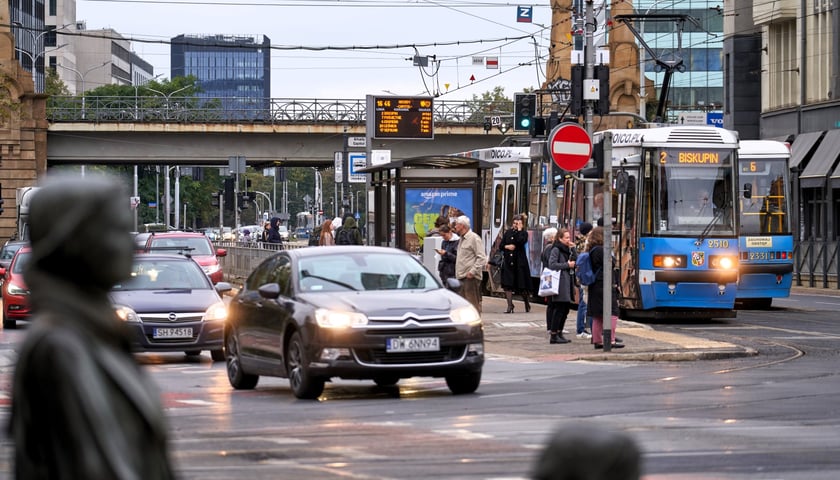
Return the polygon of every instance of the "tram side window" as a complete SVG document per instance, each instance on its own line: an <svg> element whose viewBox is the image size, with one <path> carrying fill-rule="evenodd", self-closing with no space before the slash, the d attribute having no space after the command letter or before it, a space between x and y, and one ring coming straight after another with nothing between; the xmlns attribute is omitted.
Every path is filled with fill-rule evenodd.
<svg viewBox="0 0 840 480"><path fill-rule="evenodd" d="M494 205L493 212L494 216L493 221L493 225L497 228L501 228L502 218L502 209L504 198L504 186L501 184L496 184L494 191Z"/></svg>

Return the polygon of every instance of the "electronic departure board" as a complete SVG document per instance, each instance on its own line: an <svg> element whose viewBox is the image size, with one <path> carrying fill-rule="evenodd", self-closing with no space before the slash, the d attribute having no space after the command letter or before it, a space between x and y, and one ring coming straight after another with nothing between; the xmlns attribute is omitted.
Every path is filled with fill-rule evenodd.
<svg viewBox="0 0 840 480"><path fill-rule="evenodd" d="M433 102L432 97L367 96L368 136L377 139L387 138L396 139L434 139Z"/></svg>

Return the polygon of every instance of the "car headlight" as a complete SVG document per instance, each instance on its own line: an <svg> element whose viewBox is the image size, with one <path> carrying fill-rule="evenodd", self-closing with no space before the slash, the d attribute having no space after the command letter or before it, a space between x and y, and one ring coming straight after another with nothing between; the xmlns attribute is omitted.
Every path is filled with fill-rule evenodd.
<svg viewBox="0 0 840 480"><path fill-rule="evenodd" d="M115 311L118 317L122 320L126 322L141 322L139 315L131 308L127 306L121 305L115 305Z"/></svg>
<svg viewBox="0 0 840 480"><path fill-rule="evenodd" d="M346 328L367 325L368 319L366 315L355 312L339 311L323 309L317 309L315 312L315 318L318 325L324 328Z"/></svg>
<svg viewBox="0 0 840 480"><path fill-rule="evenodd" d="M656 268L684 268L686 264L687 257L683 255L653 255L653 266Z"/></svg>
<svg viewBox="0 0 840 480"><path fill-rule="evenodd" d="M7 285L7 290L8 294L13 295L26 295L29 293L28 290L13 282L9 282Z"/></svg>
<svg viewBox="0 0 840 480"><path fill-rule="evenodd" d="M225 321L227 317L227 307L223 302L219 302L209 307L206 311L204 317L204 321Z"/></svg>
<svg viewBox="0 0 840 480"><path fill-rule="evenodd" d="M221 270L221 265L219 264L213 264L215 265L211 265L202 267L205 272L207 275L211 275Z"/></svg>
<svg viewBox="0 0 840 480"><path fill-rule="evenodd" d="M450 317L454 323L463 324L475 324L481 322L481 317L477 310L471 305L455 309L450 312Z"/></svg>
<svg viewBox="0 0 840 480"><path fill-rule="evenodd" d="M711 268L716 268L720 269L729 270L737 268L738 263L736 257L733 255L711 255L709 260Z"/></svg>

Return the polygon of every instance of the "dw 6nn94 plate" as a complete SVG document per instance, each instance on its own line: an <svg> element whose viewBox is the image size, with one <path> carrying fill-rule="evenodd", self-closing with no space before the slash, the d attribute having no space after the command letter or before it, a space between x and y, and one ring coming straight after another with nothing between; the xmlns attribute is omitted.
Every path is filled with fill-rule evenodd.
<svg viewBox="0 0 840 480"><path fill-rule="evenodd" d="M386 338L386 352L391 353L404 352L440 351L439 341L439 337L413 337L407 338L400 337L396 338Z"/></svg>

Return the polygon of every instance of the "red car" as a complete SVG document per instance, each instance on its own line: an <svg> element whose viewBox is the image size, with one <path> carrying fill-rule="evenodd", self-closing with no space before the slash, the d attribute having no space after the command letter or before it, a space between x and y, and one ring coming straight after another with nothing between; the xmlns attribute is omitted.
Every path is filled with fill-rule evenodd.
<svg viewBox="0 0 840 480"><path fill-rule="evenodd" d="M147 239L145 251L157 253L177 253L191 256L202 268L214 284L224 280L223 270L217 258L226 256L226 250L221 248L214 248L208 237L202 233L196 232L156 232L150 234Z"/></svg>
<svg viewBox="0 0 840 480"><path fill-rule="evenodd" d="M0 267L0 274L3 278L2 297L3 304L2 315L2 322L4 329L13 329L17 327L17 321L28 320L31 314L29 298L29 291L23 279L23 271L31 255L31 247L25 245L16 252L8 268Z"/></svg>

